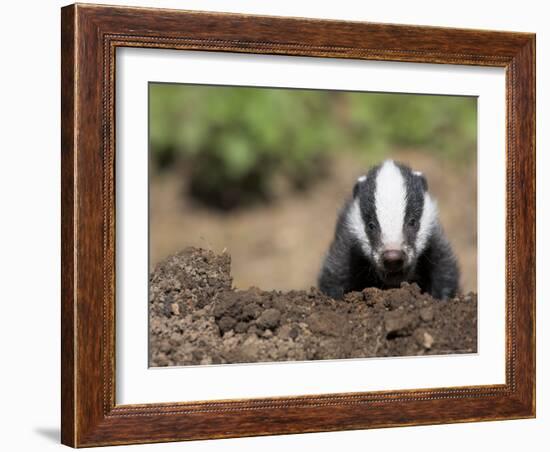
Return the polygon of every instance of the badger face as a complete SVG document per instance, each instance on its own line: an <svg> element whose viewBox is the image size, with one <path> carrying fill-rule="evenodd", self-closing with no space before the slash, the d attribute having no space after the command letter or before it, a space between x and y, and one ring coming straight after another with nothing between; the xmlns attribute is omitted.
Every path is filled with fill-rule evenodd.
<svg viewBox="0 0 550 452"><path fill-rule="evenodd" d="M352 234L356 239L363 254L373 265L380 279L388 286L397 286L412 276L418 257L424 250L437 219L437 211L436 204L427 191L427 182L422 174L411 170L406 166L389 160L370 170L368 174L359 178L354 188L354 194L347 218L347 224Z"/></svg>

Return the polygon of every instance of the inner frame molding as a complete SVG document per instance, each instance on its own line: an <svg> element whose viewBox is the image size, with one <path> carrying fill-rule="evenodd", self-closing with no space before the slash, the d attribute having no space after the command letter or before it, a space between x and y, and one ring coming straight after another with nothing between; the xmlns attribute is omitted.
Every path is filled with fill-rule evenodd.
<svg viewBox="0 0 550 452"><path fill-rule="evenodd" d="M117 211L116 236L117 283L116 290L116 404L168 403L177 400L190 402L212 400L308 395L498 384L505 384L505 158L501 150L505 148L505 72L503 68L468 66L455 66L451 69L441 65L265 55L116 47L116 207ZM147 287L149 261L152 245L146 246L150 236L154 242L154 202L142 203L147 190L147 181L156 178L147 168L153 156L149 148L147 120L150 103L147 93L156 83L181 83L188 89L201 89L205 86L222 86L222 91L245 86L260 90L294 89L325 90L343 95L399 98L404 93L414 93L421 102L424 94L441 101L448 96L471 96L476 99L477 125L480 131L476 145L468 151L477 153L477 173L482 174L477 195L479 219L477 239L482 246L478 261L481 277L478 292L484 301L479 306L479 351L474 354L398 359L375 359L355 358L306 361L268 362L259 365L247 363L227 366L199 365L147 369L145 351L151 338L147 329L149 318ZM368 157L370 151L367 146L361 152Z"/></svg>
<svg viewBox="0 0 550 452"><path fill-rule="evenodd" d="M533 34L271 17L76 4L62 8L62 393L62 443L75 447L290 433L534 417L535 409L535 38ZM115 405L115 132L115 55L117 47L138 47L227 52L505 67L506 79L506 384L498 385L266 398L136 405Z"/></svg>

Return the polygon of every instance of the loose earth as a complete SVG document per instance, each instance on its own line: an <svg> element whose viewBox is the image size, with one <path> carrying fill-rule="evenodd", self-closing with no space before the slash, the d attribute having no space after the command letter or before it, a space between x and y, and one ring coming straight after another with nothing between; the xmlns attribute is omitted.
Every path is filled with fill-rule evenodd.
<svg viewBox="0 0 550 452"><path fill-rule="evenodd" d="M150 274L150 351L149 360L151 366L170 366L334 359L472 353L477 352L477 296L473 292L447 301L437 300L421 292L416 284L403 284L401 288L384 290L373 288L347 294L343 300L333 300L313 288L307 291L266 291L255 288L237 290L233 288L230 270L230 255L226 253L219 255L207 250L191 247L160 262Z"/></svg>

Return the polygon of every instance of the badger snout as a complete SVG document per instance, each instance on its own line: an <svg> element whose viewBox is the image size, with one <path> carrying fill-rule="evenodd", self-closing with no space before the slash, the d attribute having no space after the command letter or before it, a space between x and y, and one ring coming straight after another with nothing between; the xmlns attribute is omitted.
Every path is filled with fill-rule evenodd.
<svg viewBox="0 0 550 452"><path fill-rule="evenodd" d="M402 270L404 266L406 257L404 251L397 249L391 249L383 252L382 257L382 263L386 271L391 272L398 272Z"/></svg>

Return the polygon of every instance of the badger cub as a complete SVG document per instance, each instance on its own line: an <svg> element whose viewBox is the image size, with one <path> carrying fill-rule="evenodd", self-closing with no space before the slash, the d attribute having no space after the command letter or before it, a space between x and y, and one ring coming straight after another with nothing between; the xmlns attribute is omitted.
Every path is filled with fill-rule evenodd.
<svg viewBox="0 0 550 452"><path fill-rule="evenodd" d="M455 297L458 289L459 271L456 258L439 222L436 204L428 192L427 182L422 173L416 172L402 164L389 160L369 170L367 174L359 178L354 186L352 198L346 202L339 214L334 237L324 261L318 280L320 291L334 298L341 298L345 292L362 290L367 287L390 288L399 287L402 282L416 282L422 290L439 299Z"/></svg>

